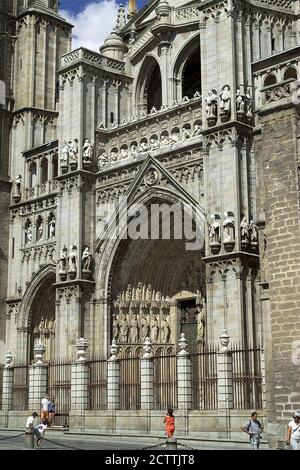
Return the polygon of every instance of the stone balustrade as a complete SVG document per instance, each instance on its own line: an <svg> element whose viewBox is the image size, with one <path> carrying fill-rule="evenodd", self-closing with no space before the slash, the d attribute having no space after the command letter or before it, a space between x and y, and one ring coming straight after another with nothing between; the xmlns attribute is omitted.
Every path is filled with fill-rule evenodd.
<svg viewBox="0 0 300 470"><path fill-rule="evenodd" d="M63 68L68 67L78 62L84 62L90 65L97 66L101 66L101 68L106 68L114 71L115 72L124 72L125 68L125 62L115 59L105 57L98 53L84 48L79 48L71 52L62 56L61 61L61 67Z"/></svg>
<svg viewBox="0 0 300 470"><path fill-rule="evenodd" d="M194 139L201 140L202 126L202 116L201 95L197 92L192 100L185 96L181 104L174 102L172 107L162 106L160 110L152 109L149 114L144 113L124 119L122 124L112 129L105 129L101 123L98 127L97 130L98 152L98 169L102 170L106 165L111 164L128 159L134 159L141 155L150 151L160 153L166 150L171 151L183 142Z"/></svg>

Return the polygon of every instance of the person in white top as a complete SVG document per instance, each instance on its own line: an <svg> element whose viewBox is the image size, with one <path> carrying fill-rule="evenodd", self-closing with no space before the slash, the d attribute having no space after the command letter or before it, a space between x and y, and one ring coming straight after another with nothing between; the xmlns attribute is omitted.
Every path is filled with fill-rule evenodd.
<svg viewBox="0 0 300 470"><path fill-rule="evenodd" d="M27 418L26 425L25 424L26 430L27 431L32 430L34 427L34 422L35 418L39 415L35 412L33 412L33 414Z"/></svg>
<svg viewBox="0 0 300 470"><path fill-rule="evenodd" d="M34 428L34 434L36 435L37 439L37 447L40 448L41 446L42 440L44 436L46 428L47 428L47 421L43 419L42 423L41 423Z"/></svg>
<svg viewBox="0 0 300 470"><path fill-rule="evenodd" d="M288 425L288 432L286 444L291 446L292 451L293 450L300 450L300 412L296 411L293 415L293 421L290 421Z"/></svg>
<svg viewBox="0 0 300 470"><path fill-rule="evenodd" d="M42 397L41 404L41 419L42 421L45 420L47 421L49 416L48 411L49 399L49 395L47 394L46 393L43 399Z"/></svg>

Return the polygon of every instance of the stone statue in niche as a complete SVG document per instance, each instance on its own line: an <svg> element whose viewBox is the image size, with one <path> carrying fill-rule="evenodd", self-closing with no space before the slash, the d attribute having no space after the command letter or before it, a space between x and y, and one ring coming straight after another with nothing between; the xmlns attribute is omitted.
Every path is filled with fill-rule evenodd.
<svg viewBox="0 0 300 470"><path fill-rule="evenodd" d="M143 344L145 340L148 336L149 338L149 323L148 318L144 313L141 318L141 339L140 339Z"/></svg>
<svg viewBox="0 0 300 470"><path fill-rule="evenodd" d="M83 275L87 275L90 276L92 272L93 258L88 246L86 246L83 252L82 257L82 271Z"/></svg>
<svg viewBox="0 0 300 470"><path fill-rule="evenodd" d="M119 160L122 160L128 158L128 153L126 148L121 148L119 156Z"/></svg>
<svg viewBox="0 0 300 470"><path fill-rule="evenodd" d="M150 141L150 149L152 150L156 150L160 148L160 144L157 139L153 138L151 138Z"/></svg>
<svg viewBox="0 0 300 470"><path fill-rule="evenodd" d="M39 217L36 223L36 237L37 241L39 241L43 239L43 233L44 229L43 224L43 219Z"/></svg>
<svg viewBox="0 0 300 470"><path fill-rule="evenodd" d="M160 138L160 145L161 147L165 147L169 145L169 140L168 135L162 134Z"/></svg>
<svg viewBox="0 0 300 470"><path fill-rule="evenodd" d="M56 220L54 215L53 215L50 220L48 224L49 228L49 238L54 238L55 236L55 232Z"/></svg>
<svg viewBox="0 0 300 470"><path fill-rule="evenodd" d="M214 89L208 91L208 95L205 99L206 103L206 112L207 120L209 125L213 125L216 123L217 119L217 98L218 100L217 91Z"/></svg>
<svg viewBox="0 0 300 470"><path fill-rule="evenodd" d="M146 301L151 301L152 297L152 286L150 283L147 287L146 294Z"/></svg>
<svg viewBox="0 0 300 470"><path fill-rule="evenodd" d="M78 158L78 139L75 139L71 142L70 140L69 145L69 161L71 169L73 170L77 168Z"/></svg>
<svg viewBox="0 0 300 470"><path fill-rule="evenodd" d="M44 335L45 321L43 317L42 317L38 327L39 335L39 339L42 341L44 339Z"/></svg>
<svg viewBox="0 0 300 470"><path fill-rule="evenodd" d="M223 236L223 241L224 243L232 241L236 240L235 239L235 231L234 229L235 223L231 212L225 212L224 214L225 218L223 224L224 231Z"/></svg>
<svg viewBox="0 0 300 470"><path fill-rule="evenodd" d="M241 116L243 116L245 113L245 107L244 98L242 94L240 89L238 89L236 95L236 104L237 114Z"/></svg>
<svg viewBox="0 0 300 470"><path fill-rule="evenodd" d="M127 343L128 342L129 326L126 314L123 313L121 316L120 325L120 338L123 343Z"/></svg>
<svg viewBox="0 0 300 470"><path fill-rule="evenodd" d="M68 252L69 267L68 272L71 279L75 279L77 272L76 260L77 256L77 247L74 245L70 245L69 254Z"/></svg>
<svg viewBox="0 0 300 470"><path fill-rule="evenodd" d="M130 157L134 159L136 158L138 153L137 146L133 144L130 147Z"/></svg>
<svg viewBox="0 0 300 470"><path fill-rule="evenodd" d="M148 146L147 142L144 142L144 141L140 143L140 147L139 152L141 152L142 153L147 151L148 150Z"/></svg>
<svg viewBox="0 0 300 470"><path fill-rule="evenodd" d="M249 227L246 216L244 216L241 221L240 225L241 241L242 244L247 244L249 240Z"/></svg>
<svg viewBox="0 0 300 470"><path fill-rule="evenodd" d="M68 162L69 153L70 147L70 143L72 142L69 143L65 141L64 140L64 144L62 148L60 159L60 164L62 169L65 168L67 168Z"/></svg>
<svg viewBox="0 0 300 470"><path fill-rule="evenodd" d="M197 305L197 342L200 343L204 343L205 339L205 311L204 302L203 305Z"/></svg>
<svg viewBox="0 0 300 470"><path fill-rule="evenodd" d="M98 156L98 160L97 164L99 172L103 167L104 167L109 164L109 160L106 153L103 153Z"/></svg>
<svg viewBox="0 0 300 470"><path fill-rule="evenodd" d="M167 343L169 342L170 332L170 327L167 318L168 317L164 314L162 317L161 326L161 342L163 343Z"/></svg>
<svg viewBox="0 0 300 470"><path fill-rule="evenodd" d="M151 323L150 327L151 333L151 340L154 342L158 342L159 330L159 324L158 320L157 315L154 314L151 319Z"/></svg>
<svg viewBox="0 0 300 470"><path fill-rule="evenodd" d="M54 319L50 319L48 325L49 336L51 337L55 336L55 321Z"/></svg>
<svg viewBox="0 0 300 470"><path fill-rule="evenodd" d="M33 233L32 228L32 223L30 221L26 224L25 229L25 244L31 243L32 241L32 237Z"/></svg>
<svg viewBox="0 0 300 470"><path fill-rule="evenodd" d="M13 198L16 203L20 201L21 195L22 175L18 175L15 179L14 190Z"/></svg>
<svg viewBox="0 0 300 470"><path fill-rule="evenodd" d="M190 130L184 127L182 130L182 139L184 140L186 140L192 137L191 136Z"/></svg>
<svg viewBox="0 0 300 470"><path fill-rule="evenodd" d="M210 244L213 243L220 243L220 231L221 223L219 219L216 215L212 214L211 217L212 222L209 226L209 236Z"/></svg>
<svg viewBox="0 0 300 470"><path fill-rule="evenodd" d="M82 154L83 162L84 165L89 165L89 167L92 163L93 151L93 147L91 144L89 139L85 139L82 150Z"/></svg>
<svg viewBox="0 0 300 470"><path fill-rule="evenodd" d="M62 280L66 280L67 274L67 261L68 257L67 252L67 248L64 246L60 253L59 266L59 275L61 279Z"/></svg>
<svg viewBox="0 0 300 470"><path fill-rule="evenodd" d="M139 331L137 314L133 314L133 316L130 323L130 332L131 342L133 343L137 343L138 341L139 335Z"/></svg>
<svg viewBox="0 0 300 470"><path fill-rule="evenodd" d="M226 121L230 119L231 113L231 98L230 89L229 85L225 85L222 89L220 95L220 113L221 119L222 121Z"/></svg>
<svg viewBox="0 0 300 470"><path fill-rule="evenodd" d="M201 126L197 124L194 125L193 136L195 136L200 135L202 131Z"/></svg>
<svg viewBox="0 0 300 470"><path fill-rule="evenodd" d="M113 314L112 330L113 338L114 340L118 341L119 337L119 325L118 320L116 316L116 314Z"/></svg>

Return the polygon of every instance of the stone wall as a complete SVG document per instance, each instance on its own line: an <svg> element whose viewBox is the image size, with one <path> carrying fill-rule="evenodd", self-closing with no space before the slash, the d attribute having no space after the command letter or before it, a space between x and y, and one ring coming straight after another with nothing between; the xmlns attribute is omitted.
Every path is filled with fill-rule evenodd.
<svg viewBox="0 0 300 470"><path fill-rule="evenodd" d="M276 412L277 423L286 425L291 416L292 411L300 408L299 356L300 332L299 307L300 297L299 287L300 277L299 191L298 172L299 121L293 108L285 109L278 107L261 117L261 134L257 136L255 142L258 171L258 188L257 199L259 207L258 212L263 220L265 211L265 227L263 231L266 240L264 244L266 249L261 248L262 280L269 281L270 310L269 325L267 314L269 308L265 309L266 317L264 321L265 346L266 350L266 366L269 380L273 374L273 382L267 381L267 392L269 399L267 404L268 419L272 421ZM266 295L267 281L262 288L264 299ZM283 434L283 429L278 432Z"/></svg>

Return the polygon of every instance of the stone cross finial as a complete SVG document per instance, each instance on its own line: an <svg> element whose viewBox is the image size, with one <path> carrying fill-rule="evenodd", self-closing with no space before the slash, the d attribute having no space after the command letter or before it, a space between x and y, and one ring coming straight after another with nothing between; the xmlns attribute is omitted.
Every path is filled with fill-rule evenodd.
<svg viewBox="0 0 300 470"><path fill-rule="evenodd" d="M77 353L77 361L75 362L85 362L86 358L86 353L88 346L88 340L82 337L78 339L77 339L76 343Z"/></svg>
<svg viewBox="0 0 300 470"><path fill-rule="evenodd" d="M8 351L6 355L6 360L4 368L7 369L12 367L13 357L13 353L12 355L11 351Z"/></svg>
<svg viewBox="0 0 300 470"><path fill-rule="evenodd" d="M110 352L111 356L110 359L112 360L116 360L117 358L117 354L118 348L115 338L114 340L113 338L112 343L110 347Z"/></svg>
<svg viewBox="0 0 300 470"><path fill-rule="evenodd" d="M183 333L182 332L180 338L179 343L179 347L180 351L178 355L182 356L184 355L188 355L187 346L188 348L188 342L185 337L185 334Z"/></svg>
<svg viewBox="0 0 300 470"><path fill-rule="evenodd" d="M149 337L146 337L144 342L143 345L143 349L144 355L143 353L143 358L150 358L152 355L152 345L150 340Z"/></svg>
<svg viewBox="0 0 300 470"><path fill-rule="evenodd" d="M228 351L229 348L228 347L230 341L230 337L226 328L224 328L222 333L219 338L221 346L220 351L224 353Z"/></svg>
<svg viewBox="0 0 300 470"><path fill-rule="evenodd" d="M46 349L45 345L40 342L34 347L35 359L35 365L38 364L43 364L43 359Z"/></svg>

